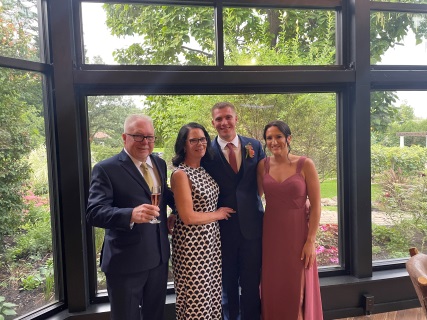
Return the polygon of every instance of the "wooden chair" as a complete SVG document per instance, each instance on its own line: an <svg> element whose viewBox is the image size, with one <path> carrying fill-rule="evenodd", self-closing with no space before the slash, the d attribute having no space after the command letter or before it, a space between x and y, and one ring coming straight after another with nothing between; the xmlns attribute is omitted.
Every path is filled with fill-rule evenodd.
<svg viewBox="0 0 427 320"><path fill-rule="evenodd" d="M409 250L411 257L406 263L406 269L410 277L413 284L418 297L425 316L427 317L427 255L422 253L418 252L417 248L410 248Z"/></svg>

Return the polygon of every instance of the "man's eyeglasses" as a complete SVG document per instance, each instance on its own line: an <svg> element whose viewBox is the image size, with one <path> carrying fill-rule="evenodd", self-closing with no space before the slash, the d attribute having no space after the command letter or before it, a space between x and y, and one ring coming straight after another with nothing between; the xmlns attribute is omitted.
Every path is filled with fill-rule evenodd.
<svg viewBox="0 0 427 320"><path fill-rule="evenodd" d="M187 140L189 141L191 145L195 145L199 143L200 142L202 144L206 144L207 142L207 141L206 137L201 137L203 138L194 138Z"/></svg>
<svg viewBox="0 0 427 320"><path fill-rule="evenodd" d="M135 142L141 142L145 139L150 143L155 142L156 137L154 136L148 136L136 134L127 134L126 132L126 135L131 136Z"/></svg>

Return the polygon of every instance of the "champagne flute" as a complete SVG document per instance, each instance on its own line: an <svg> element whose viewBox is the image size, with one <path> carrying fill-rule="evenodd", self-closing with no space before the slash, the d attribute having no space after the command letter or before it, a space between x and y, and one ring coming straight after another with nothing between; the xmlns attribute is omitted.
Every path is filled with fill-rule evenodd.
<svg viewBox="0 0 427 320"><path fill-rule="evenodd" d="M161 186L157 185L154 185L151 189L152 193L151 194L151 199L152 205L159 206L161 197ZM149 222L152 224L156 224L162 222L155 217Z"/></svg>

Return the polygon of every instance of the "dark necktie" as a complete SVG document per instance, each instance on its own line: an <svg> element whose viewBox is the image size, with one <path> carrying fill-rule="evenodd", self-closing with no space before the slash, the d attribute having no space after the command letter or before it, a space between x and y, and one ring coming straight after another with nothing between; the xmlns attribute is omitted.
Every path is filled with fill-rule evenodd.
<svg viewBox="0 0 427 320"><path fill-rule="evenodd" d="M237 163L236 158L236 156L234 150L234 145L231 143L227 143L227 146L229 151L228 155L229 159L229 162L231 166L235 173L239 172L238 171Z"/></svg>

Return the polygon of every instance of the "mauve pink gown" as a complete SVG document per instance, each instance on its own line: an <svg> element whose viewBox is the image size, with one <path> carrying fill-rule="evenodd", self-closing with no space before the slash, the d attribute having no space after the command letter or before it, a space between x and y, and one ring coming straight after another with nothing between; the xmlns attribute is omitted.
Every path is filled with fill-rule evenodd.
<svg viewBox="0 0 427 320"><path fill-rule="evenodd" d="M303 320L319 320L323 319L317 264L309 269L305 269L300 257L308 232L308 218L305 207L307 192L305 180L300 172L306 158L302 157L298 160L296 173L280 183L269 176L270 158L265 159L265 171L263 179L263 185L266 201L266 205L263 226L263 244L261 289L262 315L262 320L297 320L301 298L303 296ZM301 278L303 274L305 286L301 289Z"/></svg>

